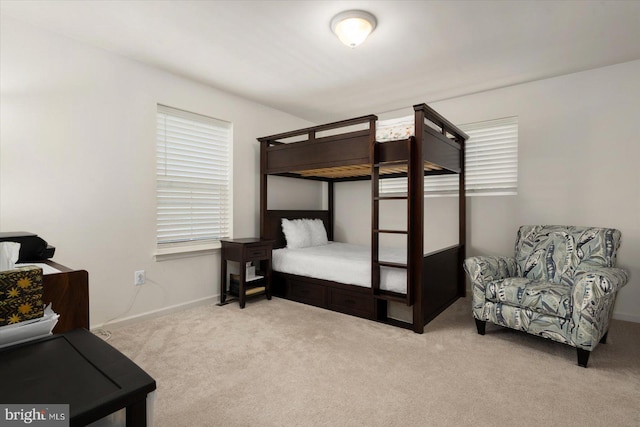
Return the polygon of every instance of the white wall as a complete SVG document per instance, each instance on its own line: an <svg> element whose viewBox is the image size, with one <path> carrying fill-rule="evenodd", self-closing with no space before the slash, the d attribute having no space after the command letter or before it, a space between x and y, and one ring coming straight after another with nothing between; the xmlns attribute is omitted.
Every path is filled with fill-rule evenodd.
<svg viewBox="0 0 640 427"><path fill-rule="evenodd" d="M209 298L219 293L219 254L157 262L152 259L155 246L155 120L156 102L234 122L234 234L239 237L258 234L258 144L254 138L310 125L304 121L248 101L2 16L0 28L0 76L1 80L0 129L0 231L24 230L37 232L57 248L55 261L90 271L91 322L95 325L124 314L130 316ZM623 242L617 263L631 272L631 281L619 296L616 317L640 322L640 172L636 162L640 157L640 78L640 61L501 89L430 104L456 124L517 115L520 123L519 194L511 197L472 197L468 199L468 254L511 254L517 228L520 224L555 223L610 226L622 230ZM336 184L336 239L368 243L370 211L368 182ZM427 248L454 243L457 211L451 198L426 200ZM277 184L270 187L269 205L273 208L318 208L319 185L311 182L274 178ZM146 269L149 284L134 289L133 270ZM130 310L126 312L138 288L139 292ZM425 101L413 98L406 105Z"/></svg>
<svg viewBox="0 0 640 427"><path fill-rule="evenodd" d="M335 215L336 219L335 230L335 240L365 245L370 245L371 193L371 181L358 181L354 182L336 183L335 188ZM437 198L429 197L424 199L425 218L424 223L424 252L427 253L453 245L458 244L458 197L443 197ZM407 230L407 201L400 201L380 201L379 224L381 229ZM384 246L406 246L406 236L400 235L384 235L380 236L380 244Z"/></svg>
<svg viewBox="0 0 640 427"><path fill-rule="evenodd" d="M326 209L325 202L327 195L327 189L322 182L295 178L275 176L268 176L267 209L280 210L309 210Z"/></svg>
<svg viewBox="0 0 640 427"><path fill-rule="evenodd" d="M630 283L620 292L614 314L616 318L640 322L640 132L640 60L618 65L486 92L430 104L452 122L462 124L516 115L519 119L519 187L517 196L487 197L468 197L467 226L468 254L512 254L518 226L524 224L558 224L618 227L622 232L622 243L617 263L631 273ZM336 226L345 238L356 240L368 239L368 211L361 216L359 209L344 217L344 212L336 214ZM358 198L355 186L338 186L337 209L348 209L344 203ZM445 220L444 232L431 227L439 239L450 230L450 221ZM443 218L443 212L436 212L426 207L427 222L430 212ZM426 199L427 206L434 199ZM363 197L369 197L366 188Z"/></svg>
<svg viewBox="0 0 640 427"><path fill-rule="evenodd" d="M153 260L155 245L155 128L156 104L160 103L232 122L234 136L233 161L234 211L234 237L256 236L259 231L259 147L256 137L308 126L308 122L205 86L2 16L0 40L1 113L0 154L0 231L26 230L37 233L57 248L54 261L89 272L91 325L97 325L115 318L134 316L219 295L219 253L157 262ZM298 183L291 187L285 182L271 192L276 199L317 200L317 187ZM148 283L138 289L133 286L134 270L146 270Z"/></svg>

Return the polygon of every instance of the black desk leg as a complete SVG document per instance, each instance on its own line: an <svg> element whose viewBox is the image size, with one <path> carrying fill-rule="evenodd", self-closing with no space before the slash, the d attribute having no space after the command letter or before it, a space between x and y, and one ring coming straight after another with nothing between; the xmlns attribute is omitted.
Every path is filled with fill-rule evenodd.
<svg viewBox="0 0 640 427"><path fill-rule="evenodd" d="M146 427L147 425L146 395L145 398L126 407L126 427Z"/></svg>
<svg viewBox="0 0 640 427"><path fill-rule="evenodd" d="M265 261L267 265L266 272L266 298L271 301L272 295L271 291L272 281L272 263L270 258Z"/></svg>
<svg viewBox="0 0 640 427"><path fill-rule="evenodd" d="M242 310L245 306L246 296L246 262L243 255L241 260L239 268L240 272L239 291L239 305Z"/></svg>
<svg viewBox="0 0 640 427"><path fill-rule="evenodd" d="M226 302L227 284L227 262L224 256L225 256L223 251L222 255L221 268L221 279L220 284L221 288L220 295L220 303L221 305L225 303Z"/></svg>

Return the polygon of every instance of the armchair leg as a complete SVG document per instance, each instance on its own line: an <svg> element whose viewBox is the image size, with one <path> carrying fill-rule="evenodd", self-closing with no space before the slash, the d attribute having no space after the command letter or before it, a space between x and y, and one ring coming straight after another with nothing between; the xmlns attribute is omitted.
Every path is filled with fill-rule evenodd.
<svg viewBox="0 0 640 427"><path fill-rule="evenodd" d="M577 348L578 365L582 367L587 368L587 365L590 354L590 351L579 348Z"/></svg>
<svg viewBox="0 0 640 427"><path fill-rule="evenodd" d="M600 340L599 343L604 344L606 344L607 337L608 335L608 331L607 331Z"/></svg>
<svg viewBox="0 0 640 427"><path fill-rule="evenodd" d="M477 319L474 318L476 325L478 334L483 335L485 335L486 323L486 321L484 321Z"/></svg>

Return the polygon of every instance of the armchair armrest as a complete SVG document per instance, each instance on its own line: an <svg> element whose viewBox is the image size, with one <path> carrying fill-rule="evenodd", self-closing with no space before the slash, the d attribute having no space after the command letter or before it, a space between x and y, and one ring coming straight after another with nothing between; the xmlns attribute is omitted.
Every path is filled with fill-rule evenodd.
<svg viewBox="0 0 640 427"><path fill-rule="evenodd" d="M603 298L614 294L628 282L628 274L624 269L612 267L591 267L587 269L578 270L573 278L574 286L573 293L574 309L577 308L581 310Z"/></svg>
<svg viewBox="0 0 640 427"><path fill-rule="evenodd" d="M515 258L502 256L480 256L468 258L464 261L464 268L471 280L472 284L482 286L486 283L493 281L516 276L517 271Z"/></svg>
<svg viewBox="0 0 640 427"><path fill-rule="evenodd" d="M468 258L464 261L464 268L470 278L472 286L472 305L474 317L480 320L486 320L486 314L484 311L486 285L494 280L498 280L516 276L517 269L516 265L515 258L502 256L480 256Z"/></svg>
<svg viewBox="0 0 640 427"><path fill-rule="evenodd" d="M611 267L590 267L586 269L578 270L574 276L574 287L572 293L573 309L572 318L573 326L572 339L576 347L592 351L604 334L608 331L609 323L613 310L616 292L628 282L628 273L623 269Z"/></svg>

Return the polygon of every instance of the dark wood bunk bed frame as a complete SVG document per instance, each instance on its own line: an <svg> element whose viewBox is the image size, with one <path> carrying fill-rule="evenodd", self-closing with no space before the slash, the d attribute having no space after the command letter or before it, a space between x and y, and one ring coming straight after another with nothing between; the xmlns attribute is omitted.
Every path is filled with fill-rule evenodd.
<svg viewBox="0 0 640 427"><path fill-rule="evenodd" d="M465 282L462 267L465 254L465 237L464 146L468 136L454 125L425 104L414 105L415 119L415 136L400 140L384 142L375 141L377 116L371 115L259 138L261 148L260 169L260 230L262 238L275 240L274 249L285 247L286 243L281 227L281 219L319 218L324 222L329 240L333 240L334 210L334 183L345 181L372 180L371 256L372 260L372 286L368 288L273 271L272 295L413 330L418 333L423 333L425 325L459 298L465 296ZM423 175L459 174L459 244L424 255L424 184ZM323 181L328 183L328 210L267 210L268 175L275 175ZM379 204L386 200L407 200L407 230L379 230ZM379 261L379 236L384 233L407 235L407 265ZM380 289L380 266L407 269L407 294L400 294ZM406 196L379 196L379 178L408 177L408 191ZM398 301L413 307L413 323L402 322L388 316L388 301ZM367 126L365 130L350 130L357 126ZM282 142L287 139L299 139L294 142ZM321 136L328 131L334 134Z"/></svg>

